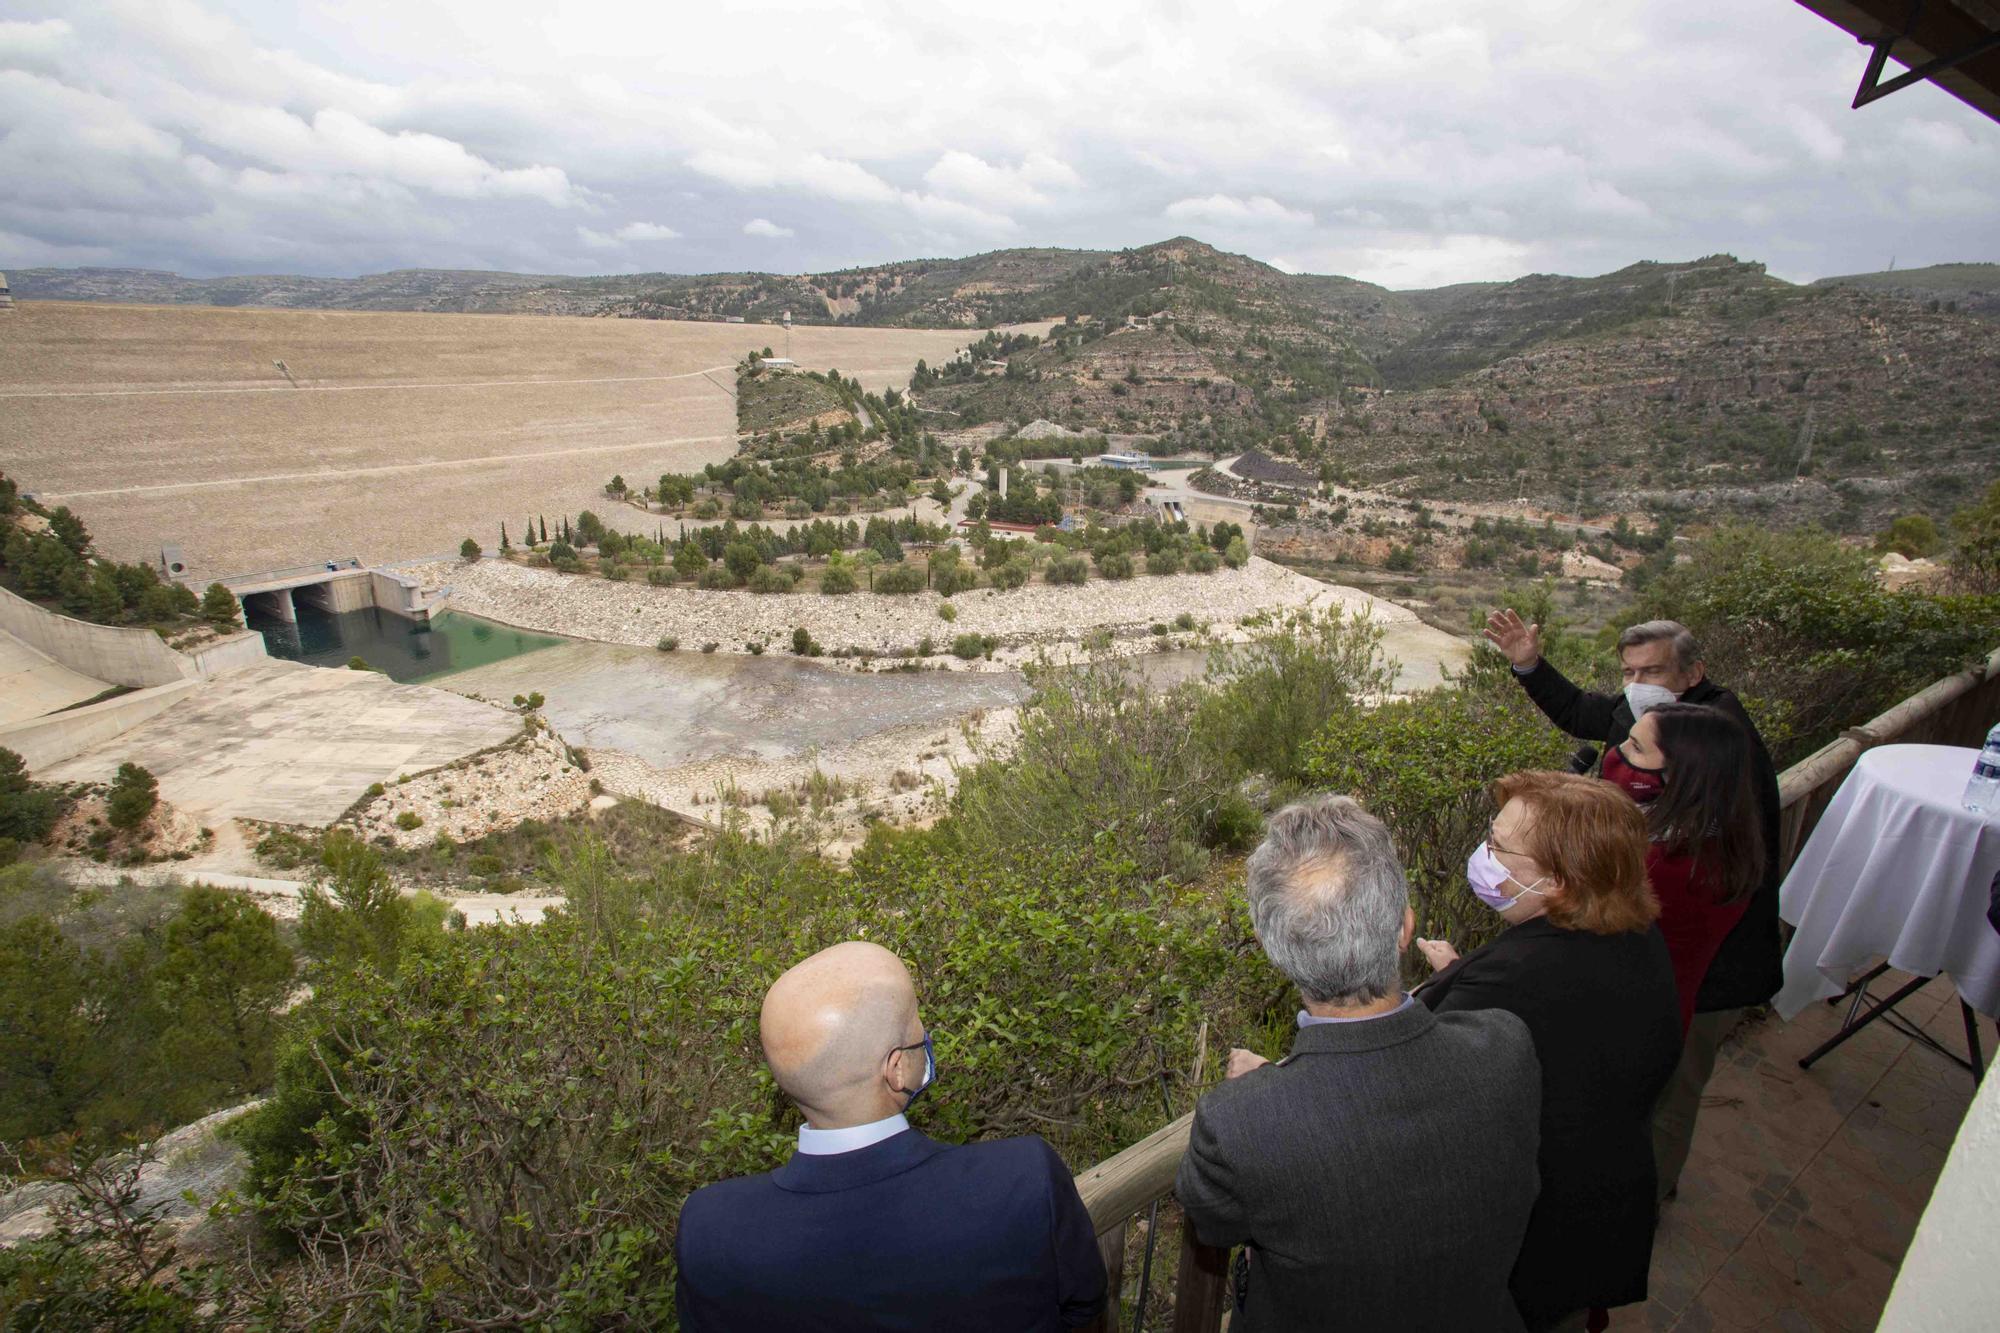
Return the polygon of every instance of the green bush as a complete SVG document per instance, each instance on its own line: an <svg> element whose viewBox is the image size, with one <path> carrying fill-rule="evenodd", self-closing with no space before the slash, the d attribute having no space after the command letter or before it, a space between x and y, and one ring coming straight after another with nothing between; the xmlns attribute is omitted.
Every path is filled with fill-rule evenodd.
<svg viewBox="0 0 2000 1333"><path fill-rule="evenodd" d="M227 587L219 583L211 583L203 595L200 604L201 617L219 629L232 629L238 627L240 610L237 600Z"/></svg>
<svg viewBox="0 0 2000 1333"><path fill-rule="evenodd" d="M948 597L976 588L979 582L978 572L972 567L960 563L936 570L932 577L932 588L941 595Z"/></svg>
<svg viewBox="0 0 2000 1333"><path fill-rule="evenodd" d="M476 561L482 556L482 548L476 540L468 536L462 541L459 551L461 558L469 562Z"/></svg>
<svg viewBox="0 0 2000 1333"><path fill-rule="evenodd" d="M938 603L937 610L938 617L948 623L954 622L957 618L957 608L951 603L947 601Z"/></svg>
<svg viewBox="0 0 2000 1333"><path fill-rule="evenodd" d="M925 571L912 563L891 564L876 574L874 578L874 589L877 593L892 595L908 595L923 591L925 587Z"/></svg>
<svg viewBox="0 0 2000 1333"><path fill-rule="evenodd" d="M1099 556L1096 561L1099 574L1106 578L1116 580L1126 580L1135 576L1135 566L1131 557L1121 552L1111 552Z"/></svg>
<svg viewBox="0 0 2000 1333"><path fill-rule="evenodd" d="M1009 559L1006 563L991 570L990 580L993 587L1002 590L1013 590L1024 586L1029 580L1032 569L1024 559Z"/></svg>
<svg viewBox="0 0 2000 1333"><path fill-rule="evenodd" d="M663 652L672 652L677 650L679 646L679 640L677 636L669 635L663 635L656 643L657 650Z"/></svg>
<svg viewBox="0 0 2000 1333"><path fill-rule="evenodd" d="M1502 926L1498 917L1473 897L1465 881L1465 857L1484 836L1493 811L1485 787L1494 779L1516 770L1560 768L1573 743L1552 727L1511 681L1487 689L1442 688L1372 707L1338 710L1301 749L1301 778L1315 789L1351 794L1388 825L1410 878L1420 935L1451 940L1463 952L1482 943Z"/></svg>
<svg viewBox="0 0 2000 1333"><path fill-rule="evenodd" d="M828 595L847 595L856 591L857 583L851 570L844 566L830 566L821 572L819 583L819 592Z"/></svg>
<svg viewBox="0 0 2000 1333"><path fill-rule="evenodd" d="M1223 554L1223 559L1230 569L1238 569L1245 565L1249 557L1248 547L1240 535L1231 538Z"/></svg>
<svg viewBox="0 0 2000 1333"><path fill-rule="evenodd" d="M748 585L751 593L767 595L790 593L795 585L794 580L776 567L768 565L758 565L750 576Z"/></svg>
<svg viewBox="0 0 2000 1333"><path fill-rule="evenodd" d="M54 824L61 812L62 800L56 789L32 782L22 757L13 751L0 747L0 836L25 844L38 843Z"/></svg>
<svg viewBox="0 0 2000 1333"><path fill-rule="evenodd" d="M804 627L797 627L792 633L792 650L796 655L815 657L820 656L823 650L821 645L815 641Z"/></svg>
<svg viewBox="0 0 2000 1333"><path fill-rule="evenodd" d="M1208 680L1214 688L1202 702L1202 730L1238 773L1263 773L1284 782L1301 778L1300 750L1331 718L1357 710L1369 699L1388 693L1394 672L1381 658L1382 627L1361 610L1349 616L1336 609L1292 611L1257 628L1245 643L1217 645L1209 651Z"/></svg>
<svg viewBox="0 0 2000 1333"><path fill-rule="evenodd" d="M405 810L396 815L393 822L398 829L405 831L412 831L422 826L425 820L413 811Z"/></svg>
<svg viewBox="0 0 2000 1333"><path fill-rule="evenodd" d="M954 655L965 660L974 660L990 654L997 641L975 633L963 633L954 637L951 648Z"/></svg>
<svg viewBox="0 0 2000 1333"><path fill-rule="evenodd" d="M1183 559L1180 550L1174 546L1167 546L1147 554L1145 561L1146 574L1153 576L1171 575L1181 573L1183 566Z"/></svg>
<svg viewBox="0 0 2000 1333"><path fill-rule="evenodd" d="M1189 572L1199 574L1211 574L1217 570L1221 562L1220 556L1211 549L1205 547L1194 550L1187 558L1187 565Z"/></svg>
<svg viewBox="0 0 2000 1333"><path fill-rule="evenodd" d="M1080 585L1086 582L1089 576L1089 562L1082 555L1070 555L1051 560L1045 573L1046 582L1057 585Z"/></svg>
<svg viewBox="0 0 2000 1333"><path fill-rule="evenodd" d="M134 830L143 824L158 804L157 781L148 770L138 765L127 762L120 764L108 793L106 805L106 821L112 828L124 831Z"/></svg>

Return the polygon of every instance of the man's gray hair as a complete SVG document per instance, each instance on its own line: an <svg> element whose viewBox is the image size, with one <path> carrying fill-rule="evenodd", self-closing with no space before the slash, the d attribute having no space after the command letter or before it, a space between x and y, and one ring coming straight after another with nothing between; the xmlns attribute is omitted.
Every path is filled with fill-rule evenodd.
<svg viewBox="0 0 2000 1333"><path fill-rule="evenodd" d="M1268 957L1312 1002L1356 1004L1386 997L1400 986L1399 937L1408 902L1407 881L1385 825L1348 796L1324 795L1288 805L1270 820L1262 843L1248 860L1247 888L1256 935Z"/></svg>
<svg viewBox="0 0 2000 1333"><path fill-rule="evenodd" d="M1626 648L1664 640L1669 642L1675 666L1685 672L1702 660L1699 646L1692 632L1677 621L1661 619L1644 622L1627 627L1618 637L1617 646L1621 653Z"/></svg>

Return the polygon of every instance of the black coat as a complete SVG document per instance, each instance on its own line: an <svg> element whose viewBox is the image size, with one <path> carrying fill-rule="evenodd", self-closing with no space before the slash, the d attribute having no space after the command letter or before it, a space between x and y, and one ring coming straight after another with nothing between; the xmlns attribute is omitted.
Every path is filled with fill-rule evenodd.
<svg viewBox="0 0 2000 1333"><path fill-rule="evenodd" d="M1542 917L1509 928L1489 944L1450 965L1415 993L1436 1012L1501 1008L1523 1019L1536 1046L1542 1085L1539 1161L1542 1185L1510 1281L1510 1290L1531 1329L1584 1307L1624 1305L1645 1299L1655 1222L1655 1171L1650 1129L1653 1104L1680 1059L1681 1027L1675 980L1664 940L1657 928L1608 936L1562 929Z"/></svg>
<svg viewBox="0 0 2000 1333"><path fill-rule="evenodd" d="M1753 776L1766 849L1765 873L1744 914L1717 952L1696 996L1697 1013L1749 1007L1766 1003L1782 984L1782 952L1779 935L1780 837L1780 800L1774 764L1760 736L1735 694L1705 679L1680 696L1681 702L1716 708L1733 716L1745 727L1751 740ZM1614 746L1625 740L1635 720L1625 697L1582 690L1544 659L1529 673L1515 673L1532 701L1558 728L1577 738Z"/></svg>

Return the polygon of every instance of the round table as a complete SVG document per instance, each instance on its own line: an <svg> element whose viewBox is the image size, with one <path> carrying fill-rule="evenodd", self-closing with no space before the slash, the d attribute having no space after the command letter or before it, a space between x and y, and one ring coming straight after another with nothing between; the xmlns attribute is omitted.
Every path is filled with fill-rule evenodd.
<svg viewBox="0 0 2000 1333"><path fill-rule="evenodd" d="M1975 749L1934 745L1887 745L1864 752L1831 801L1781 887L1780 911L1797 929L1784 959L1785 983L1772 1003L1787 1020L1816 1000L1846 993L1853 972L1876 958L1920 978L1948 974L1963 1000L1986 1017L2000 1017L2000 936L1987 919L1992 881L2000 870L2000 810L1976 813L1963 809L1961 797L1978 755Z"/></svg>

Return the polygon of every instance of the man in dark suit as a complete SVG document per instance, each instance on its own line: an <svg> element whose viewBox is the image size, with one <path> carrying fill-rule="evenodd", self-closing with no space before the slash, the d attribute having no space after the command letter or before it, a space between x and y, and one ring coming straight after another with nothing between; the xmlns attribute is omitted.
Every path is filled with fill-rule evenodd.
<svg viewBox="0 0 2000 1333"><path fill-rule="evenodd" d="M1627 737L1636 719L1634 706L1674 700L1721 709L1742 724L1751 739L1753 776L1767 857L1763 878L1740 921L1721 944L1697 993L1695 1017L1686 1034L1681 1059L1655 1111L1654 1136L1659 1195L1664 1199L1673 1192L1691 1146L1703 1088L1711 1075L1721 1043L1749 1009L1767 1002L1783 982L1778 908L1783 869L1780 853L1780 798L1774 764L1763 741L1735 693L1710 681L1694 634L1676 621L1650 621L1628 627L1617 639L1626 690L1617 696L1582 690L1542 657L1539 625L1525 624L1512 608L1490 615L1484 637L1508 657L1517 679L1540 710L1564 733L1606 746L1600 766Z"/></svg>
<svg viewBox="0 0 2000 1333"><path fill-rule="evenodd" d="M909 974L897 956L877 945L852 940L819 952L782 975L765 996L760 1035L773 1076L806 1117L795 1156L774 1172L720 1182L695 1191L683 1205L676 1239L678 1311L686 1330L1054 1330L1088 1323L1105 1303L1105 1276L1092 1225L1068 1170L1050 1146L1035 1136L952 1147L909 1127L903 1112L935 1079L934 1057Z"/></svg>
<svg viewBox="0 0 2000 1333"><path fill-rule="evenodd" d="M1275 1065L1245 1050L1231 1051L1227 1081L1200 1101L1175 1192L1200 1240L1215 1247L1248 1246L1232 1330L1523 1329L1508 1283L1538 1188L1539 1069L1530 1034L1517 1017L1499 1010L1434 1015L1399 989L1399 960L1414 930L1406 883L1386 828L1347 796L1324 796L1289 806L1273 818L1247 872L1256 937L1275 965L1298 985L1305 1000L1291 1054Z"/></svg>

